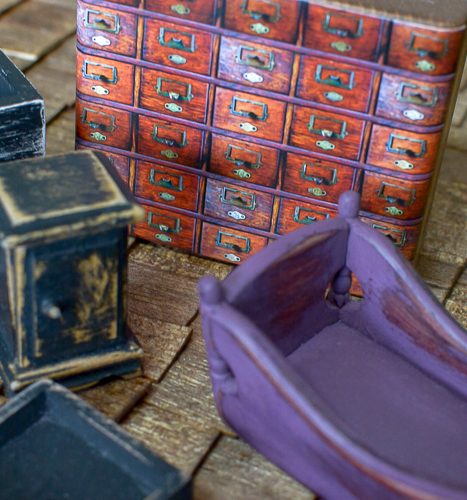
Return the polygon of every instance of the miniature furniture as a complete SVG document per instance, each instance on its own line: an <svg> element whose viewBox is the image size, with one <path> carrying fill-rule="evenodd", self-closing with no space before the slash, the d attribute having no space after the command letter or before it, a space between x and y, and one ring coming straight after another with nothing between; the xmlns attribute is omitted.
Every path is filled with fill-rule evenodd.
<svg viewBox="0 0 467 500"><path fill-rule="evenodd" d="M446 312L424 285L411 266L388 240L358 220L358 194L349 192L340 197L339 218L318 223L286 236L240 266L222 282L206 277L200 284L202 320L216 404L220 414L241 436L275 463L318 494L330 499L411 498L440 498L459 499L467 497L467 434L464 429L467 418L467 334ZM349 301L350 273L355 273L364 292L363 301Z"/></svg>
<svg viewBox="0 0 467 500"><path fill-rule="evenodd" d="M0 409L0 474L2 478L1 498L35 499L40 500L70 499L137 500L157 498L162 500L191 498L191 481L132 438L117 425L89 406L79 398L62 387L49 381L40 381L27 389Z"/></svg>
<svg viewBox="0 0 467 500"><path fill-rule="evenodd" d="M45 155L45 112L43 99L24 75L0 49L0 162Z"/></svg>
<svg viewBox="0 0 467 500"><path fill-rule="evenodd" d="M462 0L444 0L442 9L427 0L404 2L397 0L332 1L262 0L113 0L78 0L77 119L77 146L105 150L146 210L146 219L134 227L134 234L149 241L237 264L286 233L313 222L336 216L338 195L350 188L362 194L361 219L390 237L409 259L414 257L426 215L443 145L443 134L450 122L450 103L454 101L458 85L455 75L462 69L467 3Z"/></svg>
<svg viewBox="0 0 467 500"><path fill-rule="evenodd" d="M1 377L9 394L38 379L46 377L58 379L66 385L76 387L91 383L109 375L130 373L139 370L140 348L128 337L125 325L125 297L123 292L126 276L127 225L141 215L141 208L134 203L130 194L106 159L91 152L78 152L60 156L6 163L0 167L0 363Z"/></svg>

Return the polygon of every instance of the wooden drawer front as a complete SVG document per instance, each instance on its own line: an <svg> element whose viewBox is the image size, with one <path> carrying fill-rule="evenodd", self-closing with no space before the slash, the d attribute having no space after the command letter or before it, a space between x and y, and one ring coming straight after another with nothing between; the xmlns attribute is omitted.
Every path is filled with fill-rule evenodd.
<svg viewBox="0 0 467 500"><path fill-rule="evenodd" d="M403 130L395 129L377 125L373 125L370 145L367 159L367 163L377 166L401 172L405 172L417 174L427 173L433 170L436 160L441 132L430 134L419 134Z"/></svg>
<svg viewBox="0 0 467 500"><path fill-rule="evenodd" d="M149 156L197 168L201 167L201 151L203 139L203 132L199 130L173 123L140 115L139 117L138 138L137 152Z"/></svg>
<svg viewBox="0 0 467 500"><path fill-rule="evenodd" d="M135 225L133 231L134 235L149 241L166 246L178 248L187 251L193 251L193 246L195 223L195 219L191 217L173 212L169 210L163 210L155 207L143 206L146 211L146 216L145 221Z"/></svg>
<svg viewBox="0 0 467 500"><path fill-rule="evenodd" d="M349 167L321 160L288 153L287 158L283 190L312 198L320 199L332 202L337 202L339 195L343 192L351 189L353 180L354 169Z"/></svg>
<svg viewBox="0 0 467 500"><path fill-rule="evenodd" d="M263 146L213 134L211 156L209 170L224 176L242 180L270 187L274 187L277 182L277 176L279 157L279 151Z"/></svg>
<svg viewBox="0 0 467 500"><path fill-rule="evenodd" d="M83 94L113 101L125 104L132 105L133 103L134 66L116 61L86 55L79 52L77 54L77 90Z"/></svg>
<svg viewBox="0 0 467 500"><path fill-rule="evenodd" d="M251 94L233 91L221 88L217 88L214 115L214 126L239 133L244 133L256 137L270 140L280 142L282 139L286 108L286 104L275 100Z"/></svg>
<svg viewBox="0 0 467 500"><path fill-rule="evenodd" d="M198 198L199 180L198 176L179 171L174 169L151 163L138 160L136 169L135 192L136 196L149 200L193 211L196 211Z"/></svg>
<svg viewBox="0 0 467 500"><path fill-rule="evenodd" d="M359 159L362 140L365 122L352 118L311 108L298 106L294 106L294 113L290 141L291 145L317 152L325 153L334 156L338 156L355 160Z"/></svg>
<svg viewBox="0 0 467 500"><path fill-rule="evenodd" d="M384 235L393 242L394 245L401 250L404 255L409 259L413 259L414 257L420 232L420 224L404 226L383 222L368 218L362 216L361 220Z"/></svg>
<svg viewBox="0 0 467 500"><path fill-rule="evenodd" d="M296 96L309 100L364 112L368 110L373 78L373 72L356 68L352 66L307 56L303 56L301 62L300 76Z"/></svg>
<svg viewBox="0 0 467 500"><path fill-rule="evenodd" d="M204 213L209 216L235 223L269 231L270 225L270 221L273 203L273 196L269 194L257 191L240 186L208 179L206 189L206 193Z"/></svg>
<svg viewBox="0 0 467 500"><path fill-rule="evenodd" d="M337 212L334 210L311 204L301 202L285 198L282 198L281 201L276 233L281 234L286 234L310 224L336 216Z"/></svg>
<svg viewBox="0 0 467 500"><path fill-rule="evenodd" d="M212 24L215 19L216 0L146 0L145 8L148 10L157 12L174 17L196 21L207 24Z"/></svg>
<svg viewBox="0 0 467 500"><path fill-rule="evenodd" d="M394 22L388 56L388 64L397 67L432 75L447 74L455 71L457 63L459 50L463 35L463 31L444 31L422 28L418 25L414 25L400 22Z"/></svg>
<svg viewBox="0 0 467 500"><path fill-rule="evenodd" d="M137 16L130 14L121 12L116 10L78 2L77 13L77 40L83 45L97 49L111 52L128 56L135 56L136 50Z"/></svg>
<svg viewBox="0 0 467 500"><path fill-rule="evenodd" d="M294 43L297 37L298 23L300 8L300 2L285 0L228 0L225 7L224 26L229 29L242 32L261 37L267 38L271 38L282 41Z"/></svg>
<svg viewBox="0 0 467 500"><path fill-rule="evenodd" d="M145 19L145 23L143 47L143 59L156 63L197 73L205 74L209 74L211 66L212 35L206 32L171 23L164 22L154 19Z"/></svg>
<svg viewBox="0 0 467 500"><path fill-rule="evenodd" d="M404 78L396 75L384 74L382 80L377 105L376 114L385 118L394 119L405 122L429 126L437 125L443 123L446 115L451 87L451 82L435 83L430 83L422 81Z"/></svg>
<svg viewBox="0 0 467 500"><path fill-rule="evenodd" d="M204 222L202 225L202 233L200 253L204 256L231 263L238 264L244 261L250 256L256 253L267 246L268 243L267 238L241 231Z"/></svg>
<svg viewBox="0 0 467 500"><path fill-rule="evenodd" d="M218 77L230 81L287 94L289 92L293 58L293 54L288 51L232 38L222 37L221 44Z"/></svg>
<svg viewBox="0 0 467 500"><path fill-rule="evenodd" d="M382 25L383 21L376 18L316 5L309 5L309 10L307 24L305 28L304 45L314 49L340 54L361 59L376 61L380 54L381 49L380 45Z"/></svg>
<svg viewBox="0 0 467 500"><path fill-rule="evenodd" d="M407 219L420 217L423 213L426 202L430 180L416 181L409 181L367 171L365 174L361 200L361 208L363 210L399 219Z"/></svg>
<svg viewBox="0 0 467 500"><path fill-rule="evenodd" d="M104 106L77 100L76 123L78 137L84 140L96 143L115 147L126 150L130 148L131 138L131 124L132 120L129 112L119 110Z"/></svg>
<svg viewBox="0 0 467 500"><path fill-rule="evenodd" d="M140 103L141 107L149 109L153 111L182 118L186 118L194 121L204 123L206 119L207 98L209 85L196 80L166 73L160 71L143 68L142 73Z"/></svg>

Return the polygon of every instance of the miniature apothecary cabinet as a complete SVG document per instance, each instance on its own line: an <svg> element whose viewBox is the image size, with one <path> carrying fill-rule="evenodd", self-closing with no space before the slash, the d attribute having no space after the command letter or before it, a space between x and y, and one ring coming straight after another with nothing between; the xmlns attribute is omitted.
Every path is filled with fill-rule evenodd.
<svg viewBox="0 0 467 500"><path fill-rule="evenodd" d="M1 374L9 394L42 377L54 378L71 387L80 387L110 375L130 373L138 370L141 350L128 335L125 324L125 298L123 292L126 274L127 225L140 216L142 211L132 200L131 195L120 182L110 163L102 156L86 151L59 156L1 164L0 169L0 353Z"/></svg>
<svg viewBox="0 0 467 500"><path fill-rule="evenodd" d="M10 161L32 157L43 156L45 152L45 110L43 98L24 75L2 51L0 51L0 162Z"/></svg>

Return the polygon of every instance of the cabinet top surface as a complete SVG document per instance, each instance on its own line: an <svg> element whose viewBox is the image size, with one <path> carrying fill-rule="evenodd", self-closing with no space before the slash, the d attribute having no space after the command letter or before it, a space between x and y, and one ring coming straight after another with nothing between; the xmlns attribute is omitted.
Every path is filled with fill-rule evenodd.
<svg viewBox="0 0 467 500"><path fill-rule="evenodd" d="M59 156L5 163L0 167L0 234L7 235L47 229L57 226L80 224L93 221L93 225L108 224L109 220L118 216L119 223L125 224L133 219L136 209L129 194L125 193L108 169L94 153L83 151Z"/></svg>

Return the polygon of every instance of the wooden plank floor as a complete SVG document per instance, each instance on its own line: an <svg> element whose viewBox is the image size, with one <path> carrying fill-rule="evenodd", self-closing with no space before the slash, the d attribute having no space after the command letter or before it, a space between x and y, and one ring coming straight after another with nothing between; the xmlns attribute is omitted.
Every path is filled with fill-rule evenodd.
<svg viewBox="0 0 467 500"><path fill-rule="evenodd" d="M222 278L230 272L229 266L136 242L131 250L129 266L129 322L145 350L144 375L131 380L117 379L84 391L81 395L168 461L194 477L195 498L202 500L216 499L313 498L312 494L263 458L238 438L217 416L213 402L197 308L196 284L201 275L212 274ZM74 113L75 75L74 54L75 0L0 0L0 45L26 73L46 99L48 128L47 141L48 155L70 151L74 148ZM467 76L462 84L449 141L450 147L446 152L418 268L429 287L460 323L467 326L467 168Z"/></svg>

